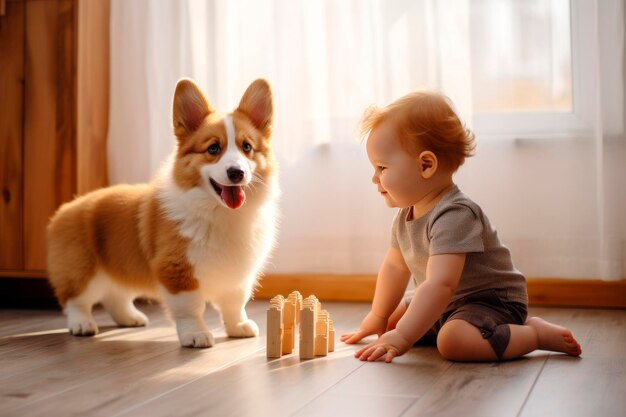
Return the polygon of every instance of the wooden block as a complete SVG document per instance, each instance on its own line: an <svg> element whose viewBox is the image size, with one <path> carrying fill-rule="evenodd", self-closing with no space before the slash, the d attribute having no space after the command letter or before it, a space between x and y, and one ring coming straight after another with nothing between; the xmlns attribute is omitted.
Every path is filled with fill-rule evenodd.
<svg viewBox="0 0 626 417"><path fill-rule="evenodd" d="M284 298L281 296L276 296L270 300L270 306L267 311L267 329L266 352L268 358L279 358L282 353L283 327L283 304Z"/></svg>
<svg viewBox="0 0 626 417"><path fill-rule="evenodd" d="M310 295L304 299L298 291L293 291L286 299L281 295L277 295L270 300L270 307L267 312L267 358L277 358L284 354L289 354L293 352L295 345L295 337L296 327L299 331L299 354L301 359L311 359L317 356L326 356L329 351L334 351L334 328L328 312L322 309L320 302L315 295Z"/></svg>
<svg viewBox="0 0 626 417"><path fill-rule="evenodd" d="M284 301L283 314L283 327L284 331L283 333L282 354L288 354L292 353L295 341L296 313L296 300L291 297Z"/></svg>
<svg viewBox="0 0 626 417"><path fill-rule="evenodd" d="M267 358L277 358L281 356L282 350L282 338L283 334L282 323L282 311L274 306L273 306L267 310Z"/></svg>
<svg viewBox="0 0 626 417"><path fill-rule="evenodd" d="M312 359L314 356L314 350L315 328L316 324L315 317L315 309L311 304L304 303L301 313L301 317L299 337L299 353L301 359Z"/></svg>
<svg viewBox="0 0 626 417"><path fill-rule="evenodd" d="M317 298L313 295L309 295L308 297L303 300L303 309L306 305L306 307L313 309L314 315L314 317L317 317L317 315L321 308L321 304Z"/></svg>
<svg viewBox="0 0 626 417"><path fill-rule="evenodd" d="M293 353L293 351L295 344L295 329L283 329L282 348L282 354L284 355Z"/></svg>
<svg viewBox="0 0 626 417"><path fill-rule="evenodd" d="M302 308L303 299L301 294L297 291L293 291L293 292L289 294L288 299L291 302L295 304L296 320L296 325L297 327L300 323L300 312Z"/></svg>
<svg viewBox="0 0 626 417"><path fill-rule="evenodd" d="M325 310L321 310L318 314L316 322L315 335L315 356L327 356L328 352L328 337L329 333L328 318L328 312Z"/></svg>
<svg viewBox="0 0 626 417"><path fill-rule="evenodd" d="M328 348L329 352L334 352L335 348L335 330L333 321L330 317L330 314L328 314Z"/></svg>
<svg viewBox="0 0 626 417"><path fill-rule="evenodd" d="M270 299L270 304L273 305L280 306L282 309L282 307L284 303L284 298L282 295L278 295Z"/></svg>

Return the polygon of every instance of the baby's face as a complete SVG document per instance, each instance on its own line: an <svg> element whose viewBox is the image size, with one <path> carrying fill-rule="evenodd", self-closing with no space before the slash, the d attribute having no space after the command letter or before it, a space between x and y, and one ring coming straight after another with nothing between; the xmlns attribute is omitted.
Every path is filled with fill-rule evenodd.
<svg viewBox="0 0 626 417"><path fill-rule="evenodd" d="M416 204L427 192L425 180L422 176L421 168L417 158L407 153L400 143L392 126L388 123L383 123L373 129L368 138L366 148L369 160L374 168L373 182L389 207L405 208Z"/></svg>

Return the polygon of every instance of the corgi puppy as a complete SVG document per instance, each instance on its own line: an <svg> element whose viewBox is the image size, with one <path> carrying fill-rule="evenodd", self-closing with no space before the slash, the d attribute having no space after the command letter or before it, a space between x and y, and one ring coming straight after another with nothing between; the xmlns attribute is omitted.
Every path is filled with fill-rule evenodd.
<svg viewBox="0 0 626 417"><path fill-rule="evenodd" d="M171 313L182 346L204 348L213 346L214 339L203 319L206 302L210 302L219 312L227 334L231 337L252 337L258 335L258 326L246 316L245 305L251 296L261 270L273 247L276 227L277 169L271 145L273 103L270 85L263 79L256 80L246 90L237 108L229 114L218 114L193 81L183 78L176 86L173 104L173 125L177 143L174 152L150 184L118 185L93 191L61 206L51 219L47 231L49 280L66 315L70 333L79 336L95 335L99 330L90 310L100 302L119 326L145 326L149 319L134 306L133 300L141 296L163 300Z"/></svg>

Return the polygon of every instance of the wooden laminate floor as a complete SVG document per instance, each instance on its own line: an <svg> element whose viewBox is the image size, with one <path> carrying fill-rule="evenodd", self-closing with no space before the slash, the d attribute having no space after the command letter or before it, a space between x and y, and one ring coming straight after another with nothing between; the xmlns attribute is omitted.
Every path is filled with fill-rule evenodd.
<svg viewBox="0 0 626 417"><path fill-rule="evenodd" d="M392 364L360 362L353 357L355 347L336 342L337 350L325 358L301 361L295 353L272 361L265 358L265 313L268 301L252 301L248 307L249 314L260 325L262 337L249 339L228 339L219 325L217 314L209 309L206 320L218 340L213 348L201 350L180 348L174 328L159 305L140 305L152 320L147 328L117 328L103 310L95 311L101 334L88 338L71 337L66 331L64 317L59 311L0 310L0 416L386 416L626 416L626 310L616 310L532 308L530 313L571 328L583 347L582 359L539 351L519 360L496 364L468 364L447 362L440 357L434 347L414 348ZM356 327L370 305L353 303L324 303L335 323L337 335Z"/></svg>

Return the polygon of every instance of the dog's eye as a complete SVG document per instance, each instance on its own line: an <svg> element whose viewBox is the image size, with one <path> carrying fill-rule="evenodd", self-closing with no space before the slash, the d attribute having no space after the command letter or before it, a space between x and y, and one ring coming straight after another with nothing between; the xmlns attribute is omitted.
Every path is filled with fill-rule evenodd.
<svg viewBox="0 0 626 417"><path fill-rule="evenodd" d="M221 146L220 148L219 144L213 144L209 146L207 152L212 155L217 155L221 150Z"/></svg>
<svg viewBox="0 0 626 417"><path fill-rule="evenodd" d="M244 142L242 148L245 153L251 152L253 148L252 147L248 142Z"/></svg>

